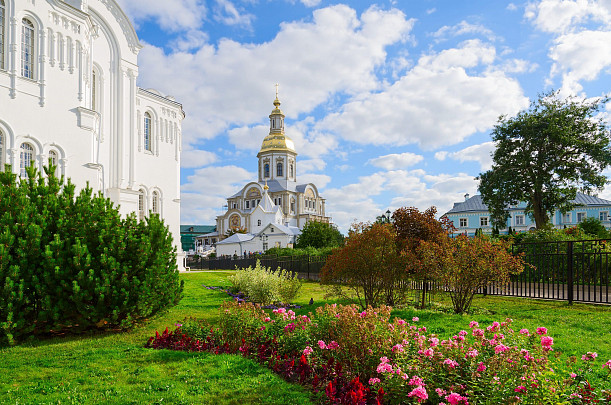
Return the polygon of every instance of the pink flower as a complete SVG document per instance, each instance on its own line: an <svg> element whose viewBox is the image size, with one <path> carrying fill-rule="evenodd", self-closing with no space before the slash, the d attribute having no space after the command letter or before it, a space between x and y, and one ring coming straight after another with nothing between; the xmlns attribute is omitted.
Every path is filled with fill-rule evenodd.
<svg viewBox="0 0 611 405"><path fill-rule="evenodd" d="M319 345L320 349L327 349L327 346L324 341L320 340L318 342L318 347Z"/></svg>
<svg viewBox="0 0 611 405"><path fill-rule="evenodd" d="M411 379L410 378L409 385L416 386L422 386L424 385L424 381L418 376L414 375Z"/></svg>
<svg viewBox="0 0 611 405"><path fill-rule="evenodd" d="M486 364L485 366L483 362L480 362L477 369L477 372L482 372L486 370L487 369Z"/></svg>
<svg viewBox="0 0 611 405"><path fill-rule="evenodd" d="M519 332L520 334L528 336L529 334L529 330L527 329L521 329Z"/></svg>
<svg viewBox="0 0 611 405"><path fill-rule="evenodd" d="M553 345L553 338L548 336L542 336L541 341L541 345L543 346L544 350L550 350L552 345Z"/></svg>
<svg viewBox="0 0 611 405"><path fill-rule="evenodd" d="M495 347L494 349L496 354L498 354L506 351L510 348L502 344L500 344L496 346Z"/></svg>
<svg viewBox="0 0 611 405"><path fill-rule="evenodd" d="M437 338L430 338L429 340L431 348L432 347L434 347L438 345L439 343L439 339Z"/></svg>
<svg viewBox="0 0 611 405"><path fill-rule="evenodd" d="M517 387L514 390L514 392L521 393L525 393L527 389L523 386L521 385Z"/></svg>
<svg viewBox="0 0 611 405"><path fill-rule="evenodd" d="M473 336L476 337L483 337L485 333L484 332L482 329L474 329L472 333Z"/></svg>
<svg viewBox="0 0 611 405"><path fill-rule="evenodd" d="M425 388L421 386L414 388L408 395L408 397L415 397L418 403L419 403L428 399L428 395Z"/></svg>
<svg viewBox="0 0 611 405"><path fill-rule="evenodd" d="M370 378L369 381L369 385L373 385L381 382L382 381L378 378Z"/></svg>
<svg viewBox="0 0 611 405"><path fill-rule="evenodd" d="M459 365L458 364L457 362L451 359L447 358L448 359L445 359L443 363L444 365L448 365L450 368L454 368Z"/></svg>
<svg viewBox="0 0 611 405"><path fill-rule="evenodd" d="M303 350L303 355L307 355L306 356L312 353L313 353L314 350L309 346L305 346L307 347Z"/></svg>
<svg viewBox="0 0 611 405"><path fill-rule="evenodd" d="M495 322L492 323L492 325L487 327L487 329L489 332L493 332L499 329L500 323L495 321Z"/></svg>
<svg viewBox="0 0 611 405"><path fill-rule="evenodd" d="M583 355L582 358L583 361L592 361L599 355L595 352L587 352L587 354Z"/></svg>
<svg viewBox="0 0 611 405"><path fill-rule="evenodd" d="M468 334L467 331L463 330L461 330L458 334L459 336L463 336L463 337L467 335Z"/></svg>
<svg viewBox="0 0 611 405"><path fill-rule="evenodd" d="M419 320L419 318L417 317L413 317L412 320L414 322L418 322Z"/></svg>
<svg viewBox="0 0 611 405"><path fill-rule="evenodd" d="M446 393L446 391L440 388L436 388L435 390L437 394L441 397L443 397Z"/></svg>
<svg viewBox="0 0 611 405"><path fill-rule="evenodd" d="M337 342L333 341L332 341L328 344L327 348L331 350L334 350L339 348L339 344Z"/></svg>
<svg viewBox="0 0 611 405"><path fill-rule="evenodd" d="M543 327L538 327L536 331L536 333L540 335L544 335L547 334L547 328Z"/></svg>
<svg viewBox="0 0 611 405"><path fill-rule="evenodd" d="M367 313L366 311L362 311L360 314L361 319L362 318L366 318L365 317Z"/></svg>
<svg viewBox="0 0 611 405"><path fill-rule="evenodd" d="M384 356L380 358L380 362L383 363L388 363L389 361L389 359L385 356Z"/></svg>
<svg viewBox="0 0 611 405"><path fill-rule="evenodd" d="M287 332L291 332L295 330L295 326L297 326L293 323L289 323L291 324L286 325L284 329Z"/></svg>
<svg viewBox="0 0 611 405"><path fill-rule="evenodd" d="M264 322L270 322L271 319L268 317L267 316L264 320Z"/></svg>
<svg viewBox="0 0 611 405"><path fill-rule="evenodd" d="M576 376L578 375L572 372L570 373L570 377L574 379L574 378L578 377Z"/></svg>
<svg viewBox="0 0 611 405"><path fill-rule="evenodd" d="M471 329L475 328L479 326L478 322L474 321L471 321L469 324L469 326Z"/></svg>
<svg viewBox="0 0 611 405"><path fill-rule="evenodd" d="M391 348L392 352L404 352L403 345L399 344L397 344Z"/></svg>
<svg viewBox="0 0 611 405"><path fill-rule="evenodd" d="M392 373L393 371L393 367L388 363L383 362L379 364L376 370L379 373L386 373L384 372Z"/></svg>
<svg viewBox="0 0 611 405"><path fill-rule="evenodd" d="M610 372L611 370L611 360L609 360L601 367L606 368L608 368Z"/></svg>
<svg viewBox="0 0 611 405"><path fill-rule="evenodd" d="M479 353L476 349L472 348L465 354L465 358L474 358L478 356L479 354Z"/></svg>
<svg viewBox="0 0 611 405"><path fill-rule="evenodd" d="M406 321L405 321L401 319L400 319L396 322L400 325L402 325L406 324Z"/></svg>
<svg viewBox="0 0 611 405"><path fill-rule="evenodd" d="M422 354L426 357L430 357L433 356L434 352L433 349L429 348L425 350L424 350Z"/></svg>
<svg viewBox="0 0 611 405"><path fill-rule="evenodd" d="M460 395L460 394L452 392L444 398L448 401L449 404L454 405L458 405L461 401L465 401L466 403L467 398Z"/></svg>

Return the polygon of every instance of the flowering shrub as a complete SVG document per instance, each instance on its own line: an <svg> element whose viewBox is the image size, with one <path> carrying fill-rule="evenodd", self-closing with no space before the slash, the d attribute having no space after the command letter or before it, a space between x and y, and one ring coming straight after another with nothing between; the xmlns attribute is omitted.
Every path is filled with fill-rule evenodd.
<svg viewBox="0 0 611 405"><path fill-rule="evenodd" d="M302 285L296 274L290 272L279 268L275 271L265 267L257 260L255 268L250 267L237 271L235 275L229 277L229 280L232 284L234 290L243 292L254 302L265 304L271 304L277 302L288 304L294 299Z"/></svg>
<svg viewBox="0 0 611 405"><path fill-rule="evenodd" d="M167 331L149 341L149 347L165 347L181 350L197 350L204 346L201 342L210 342L205 350L236 352L255 359L280 374L289 381L298 382L326 394L331 403L354 404L378 403L397 404L448 404L461 405L487 403L496 404L594 403L611 400L610 381L595 381L591 378L594 367L611 375L611 360L598 366L596 353L590 352L564 366L553 356L555 343L545 327L541 327L532 332L526 329L514 330L511 319L481 327L476 321L447 340L427 333L426 327L418 325L417 317L410 322L396 318L391 321L389 306L359 311L356 306L327 305L306 316L281 308L268 313L250 303L228 302L221 309L219 331L210 330L208 326L191 322L173 334Z"/></svg>

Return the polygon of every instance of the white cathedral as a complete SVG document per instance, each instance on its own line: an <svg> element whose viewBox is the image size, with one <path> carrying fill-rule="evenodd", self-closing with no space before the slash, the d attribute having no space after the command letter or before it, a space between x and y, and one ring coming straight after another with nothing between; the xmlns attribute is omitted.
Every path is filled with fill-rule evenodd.
<svg viewBox="0 0 611 405"><path fill-rule="evenodd" d="M229 230L238 228L247 232L246 234L238 233L216 243L217 255L241 255L251 252L264 251L272 247L292 247L303 226L309 221L330 223L330 218L325 215L325 199L321 197L315 185L311 183L301 184L297 183L297 154L293 142L285 133L284 114L280 109L281 104L276 93L276 98L273 103L275 107L270 115L270 131L263 141L258 156L258 181L246 184L239 192L227 199L227 212L217 218L216 232L212 235L201 235L206 239L216 236L222 238Z"/></svg>
<svg viewBox="0 0 611 405"><path fill-rule="evenodd" d="M185 116L181 103L152 89L141 89L136 84L138 73L138 52L142 48L133 26L115 0L0 0L0 165L9 164L17 175L25 176L25 169L33 162L40 171L50 158L58 168L58 175L69 177L79 188L89 184L96 192L100 191L118 205L122 214L136 212L141 219L153 212L160 215L169 227L179 254L179 266L182 267L180 239L180 184L181 124Z"/></svg>

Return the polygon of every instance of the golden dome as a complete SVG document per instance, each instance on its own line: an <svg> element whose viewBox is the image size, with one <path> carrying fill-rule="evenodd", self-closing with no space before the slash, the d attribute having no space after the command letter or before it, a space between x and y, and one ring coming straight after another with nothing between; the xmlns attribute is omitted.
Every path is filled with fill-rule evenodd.
<svg viewBox="0 0 611 405"><path fill-rule="evenodd" d="M272 133L264 138L259 154L270 151L286 151L296 153L294 142L289 137L282 133Z"/></svg>

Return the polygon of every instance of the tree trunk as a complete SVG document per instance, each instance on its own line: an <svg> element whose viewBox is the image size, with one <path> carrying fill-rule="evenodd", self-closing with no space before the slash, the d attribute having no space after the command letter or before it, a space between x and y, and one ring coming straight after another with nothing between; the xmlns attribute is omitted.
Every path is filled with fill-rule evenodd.
<svg viewBox="0 0 611 405"><path fill-rule="evenodd" d="M543 229L547 223L549 219L546 211L543 209L540 197L536 192L533 198L533 215L537 229Z"/></svg>

